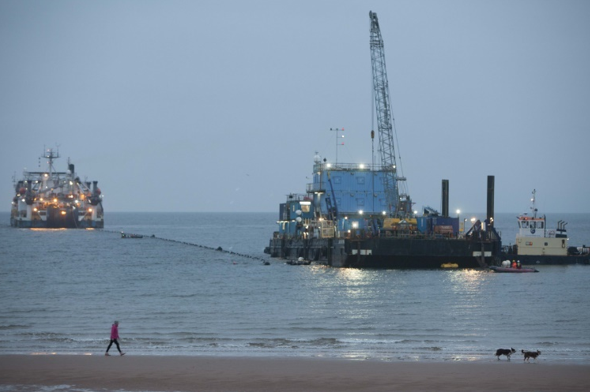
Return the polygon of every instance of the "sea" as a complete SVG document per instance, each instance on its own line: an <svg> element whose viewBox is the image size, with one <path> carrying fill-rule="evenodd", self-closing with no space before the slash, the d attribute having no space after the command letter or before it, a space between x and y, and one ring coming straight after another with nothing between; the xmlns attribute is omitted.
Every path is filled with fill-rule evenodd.
<svg viewBox="0 0 590 392"><path fill-rule="evenodd" d="M121 348L127 355L277 357L317 357L355 360L443 362L448 361L498 361L494 354L497 348L514 348L519 352L512 357L522 361L520 349L542 351L537 362L590 364L590 265L538 266L539 273L501 274L479 270L390 270L333 268L321 265L293 266L262 252L276 229L277 213L107 213L104 230L39 230L10 228L8 213L0 213L0 354L103 355L108 345L111 325L118 320ZM566 220L571 245L590 244L590 214L546 214L551 228L560 220ZM495 224L506 245L515 242L516 214L497 214ZM145 237L121 239L120 232L140 234Z"/></svg>

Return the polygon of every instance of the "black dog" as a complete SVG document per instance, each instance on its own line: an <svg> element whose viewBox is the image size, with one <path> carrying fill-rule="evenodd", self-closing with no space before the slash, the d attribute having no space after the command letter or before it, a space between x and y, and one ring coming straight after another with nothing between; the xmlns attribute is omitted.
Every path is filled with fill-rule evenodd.
<svg viewBox="0 0 590 392"><path fill-rule="evenodd" d="M509 361L510 359L511 354L515 353L516 351L516 350L512 348L510 349L499 349L497 350L495 355L499 358L497 359L500 360L500 356L503 355L505 355Z"/></svg>
<svg viewBox="0 0 590 392"><path fill-rule="evenodd" d="M532 358L536 360L536 359L541 353L542 352L538 350L536 351L529 351L521 350L521 351L524 355L524 361L526 361L530 362L529 359Z"/></svg>

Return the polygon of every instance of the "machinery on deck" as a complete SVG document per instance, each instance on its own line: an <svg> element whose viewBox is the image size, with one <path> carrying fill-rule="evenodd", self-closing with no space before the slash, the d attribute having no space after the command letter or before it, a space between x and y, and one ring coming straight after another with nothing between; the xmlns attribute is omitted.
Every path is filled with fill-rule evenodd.
<svg viewBox="0 0 590 392"><path fill-rule="evenodd" d="M373 90L378 127L379 145L381 164L385 169L385 174L383 178L385 191L387 196L389 210L388 214L401 218L408 218L412 216L412 203L407 188L406 179L396 161L396 151L394 142L395 126L390 100L383 39L380 30L377 14L371 11L369 14L371 22L370 35L370 42L373 83Z"/></svg>

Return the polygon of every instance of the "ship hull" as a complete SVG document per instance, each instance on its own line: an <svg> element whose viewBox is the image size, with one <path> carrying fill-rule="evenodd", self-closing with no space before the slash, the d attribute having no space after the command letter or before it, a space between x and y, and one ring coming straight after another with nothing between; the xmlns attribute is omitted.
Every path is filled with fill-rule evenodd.
<svg viewBox="0 0 590 392"><path fill-rule="evenodd" d="M590 255L577 255L559 256L537 255L519 255L504 253L503 252L502 257L503 260L519 260L522 265L574 265L578 264L585 265L590 265Z"/></svg>
<svg viewBox="0 0 590 392"><path fill-rule="evenodd" d="M26 217L18 217L16 213L12 214L10 222L12 227L21 228L41 228L58 229L62 228L71 229L104 228L104 220L81 218L77 217L77 210L73 209L64 209L49 207L46 211L46 216L39 218L29 219Z"/></svg>
<svg viewBox="0 0 590 392"><path fill-rule="evenodd" d="M335 267L371 268L388 269L439 269L451 264L459 268L479 268L499 263L498 252L499 242L491 241L472 241L463 239L413 238L399 238L384 238L350 239L321 239L317 238L307 239L298 239L276 238L271 239L267 251L271 256L292 260L302 257L307 260L320 262Z"/></svg>
<svg viewBox="0 0 590 392"><path fill-rule="evenodd" d="M56 221L30 220L26 220L15 218L11 218L11 226L17 228L70 228L87 229L91 228L100 229L104 228L104 221L95 221L85 220L76 222L74 221L64 222Z"/></svg>

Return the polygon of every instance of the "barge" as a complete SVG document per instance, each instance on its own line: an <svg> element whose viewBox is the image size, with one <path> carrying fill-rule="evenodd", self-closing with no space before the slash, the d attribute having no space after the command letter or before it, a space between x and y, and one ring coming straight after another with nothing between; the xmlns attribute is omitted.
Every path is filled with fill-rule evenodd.
<svg viewBox="0 0 590 392"><path fill-rule="evenodd" d="M306 194L289 194L285 203L280 204L278 227L264 252L291 261L302 258L336 267L383 268L484 268L499 263L501 240L493 225L493 176L488 176L488 206L486 219L477 221L467 233L459 231L459 219L448 215L448 180L443 180L443 207L441 213L426 207L420 217L413 209L413 203L406 186L406 179L396 163L393 116L391 111L383 41L377 14L370 11L370 41L374 96L380 157L378 165L372 155L372 165L338 163L338 135L340 130L336 128L336 161L331 163L316 154L313 167L313 182L307 185ZM372 144L376 133L371 130Z"/></svg>
<svg viewBox="0 0 590 392"><path fill-rule="evenodd" d="M271 256L289 261L301 258L334 267L413 269L440 269L452 265L457 268L483 268L500 263L501 238L493 227L493 176L488 177L489 196L488 201L488 219L477 221L465 234L459 231L459 218L448 217L448 181L443 179L443 210L442 214L431 208L424 208L422 215L412 214L405 217L392 217L387 213L386 194L382 178L386 169L347 164L331 164L315 156L313 182L307 186L307 194L289 194L285 203L280 204L278 226L265 250Z"/></svg>
<svg viewBox="0 0 590 392"><path fill-rule="evenodd" d="M54 167L54 160L59 158L59 152L52 149L47 149L41 158L47 159L47 169L43 171L24 171L22 179L14 180L15 192L12 202L10 221L12 227L21 228L104 228L104 212L102 204L103 196L95 181L89 182L80 180L75 171L75 166L68 160L68 169L63 172L56 171Z"/></svg>

